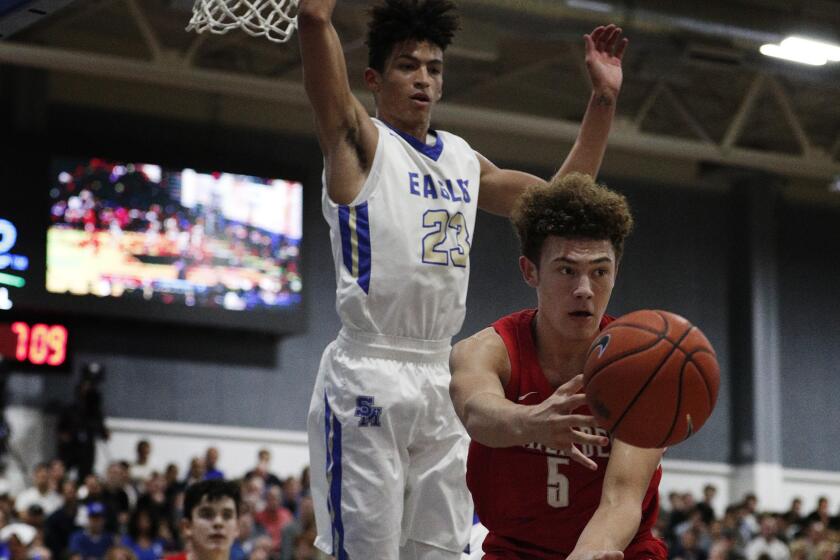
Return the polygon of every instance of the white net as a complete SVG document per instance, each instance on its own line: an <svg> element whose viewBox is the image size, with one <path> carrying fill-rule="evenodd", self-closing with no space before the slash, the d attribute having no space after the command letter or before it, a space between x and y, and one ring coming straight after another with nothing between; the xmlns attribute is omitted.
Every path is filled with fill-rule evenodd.
<svg viewBox="0 0 840 560"><path fill-rule="evenodd" d="M296 27L296 17L292 15L297 8L299 0L195 0L192 17L186 30L194 30L199 33L206 31L217 34L223 34L233 29L240 28L252 36L263 37L275 42L286 42L292 35Z"/></svg>

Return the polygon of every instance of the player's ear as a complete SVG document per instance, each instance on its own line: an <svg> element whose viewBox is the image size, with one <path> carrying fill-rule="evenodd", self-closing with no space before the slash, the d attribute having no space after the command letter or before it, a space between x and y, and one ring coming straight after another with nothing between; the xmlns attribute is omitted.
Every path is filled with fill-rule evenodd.
<svg viewBox="0 0 840 560"><path fill-rule="evenodd" d="M537 287L539 278L539 271L536 265L527 257L523 255L519 257L519 266L524 280L530 287L535 288Z"/></svg>
<svg viewBox="0 0 840 560"><path fill-rule="evenodd" d="M381 88L382 81L382 77L381 73L374 69L368 66L364 72L364 79L368 90L375 94L378 93Z"/></svg>
<svg viewBox="0 0 840 560"><path fill-rule="evenodd" d="M191 538L191 530L192 528L191 519L187 517L183 517L180 522L180 526L181 530L182 540L186 542Z"/></svg>

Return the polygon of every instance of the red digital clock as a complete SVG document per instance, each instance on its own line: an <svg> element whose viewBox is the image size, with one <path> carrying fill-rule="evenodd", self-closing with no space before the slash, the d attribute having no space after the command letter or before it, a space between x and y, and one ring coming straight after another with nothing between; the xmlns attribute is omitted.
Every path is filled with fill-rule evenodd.
<svg viewBox="0 0 840 560"><path fill-rule="evenodd" d="M0 323L0 355L3 359L40 366L61 366L65 363L67 356L68 331L65 326L58 324L49 325L42 323L31 324L22 320L9 323Z"/></svg>

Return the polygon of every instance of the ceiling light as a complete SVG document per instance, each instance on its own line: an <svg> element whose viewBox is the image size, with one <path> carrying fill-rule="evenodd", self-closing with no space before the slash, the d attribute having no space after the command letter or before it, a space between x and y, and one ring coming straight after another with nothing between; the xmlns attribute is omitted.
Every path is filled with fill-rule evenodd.
<svg viewBox="0 0 840 560"><path fill-rule="evenodd" d="M829 61L840 62L840 46L796 36L792 36L785 39L779 44L765 44L760 47L760 52L764 55L810 65L819 66L824 65Z"/></svg>
<svg viewBox="0 0 840 560"><path fill-rule="evenodd" d="M591 11L602 13L608 13L613 11L613 7L610 3L593 0L566 0L567 6L574 8Z"/></svg>
<svg viewBox="0 0 840 560"><path fill-rule="evenodd" d="M840 46L824 42L808 39L803 37L791 36L781 42L781 46L786 49L792 49L803 52L819 53L823 55L830 61L836 62L840 61Z"/></svg>

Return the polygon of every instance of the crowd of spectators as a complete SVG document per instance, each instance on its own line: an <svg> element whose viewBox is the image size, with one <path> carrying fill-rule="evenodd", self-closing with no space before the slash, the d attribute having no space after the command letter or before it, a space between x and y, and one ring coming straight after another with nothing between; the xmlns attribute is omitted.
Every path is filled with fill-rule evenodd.
<svg viewBox="0 0 840 560"><path fill-rule="evenodd" d="M267 449L259 450L255 466L246 473L224 473L219 466L219 450L211 446L202 457L192 457L182 474L179 465L171 463L161 472L151 467L151 442L139 441L134 461L112 461L103 473L88 473L80 480L68 475L61 459L36 465L31 471L31 485L12 496L7 483L0 477L0 560L161 560L183 553L188 546L182 525L184 491L188 485L202 480L228 478L239 480L242 502L239 518L240 533L231 551L231 560L322 560L327 558L314 548L315 524L307 467L299 476L279 477L270 471L271 455ZM830 515L828 498L821 498L815 511L804 513L801 499L794 499L786 512L761 511L756 495L747 495L741 502L728 506L720 517L713 506L717 492L715 487L707 484L699 501L690 493L671 492L662 504L656 531L667 543L671 560L840 560L840 515Z"/></svg>
<svg viewBox="0 0 840 560"><path fill-rule="evenodd" d="M762 511L757 496L748 493L740 502L727 506L722 516L718 516L712 506L718 489L712 485L704 487L702 500L697 501L691 493L671 492L662 506L657 529L669 546L669 559L680 560L840 560L840 515L830 516L828 498L821 497L815 510L806 514L802 508L802 499L794 498L786 512Z"/></svg>
<svg viewBox="0 0 840 560"><path fill-rule="evenodd" d="M192 483L208 479L233 478L241 484L242 503L239 518L240 533L231 552L231 560L317 560L323 557L314 547L315 524L308 479L308 467L298 476L280 478L270 471L271 456L267 449L260 449L255 466L246 473L224 473L219 466L219 450L209 447L203 457L192 457L183 475L178 464L171 463L161 472L150 467L151 443L145 440L137 443L135 461L112 461L103 473L88 473L79 480L67 472L61 459L36 465L31 471L31 485L12 496L8 483L0 477L0 560L159 560L182 553L189 546L182 524L184 490Z"/></svg>

